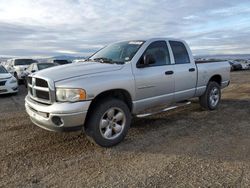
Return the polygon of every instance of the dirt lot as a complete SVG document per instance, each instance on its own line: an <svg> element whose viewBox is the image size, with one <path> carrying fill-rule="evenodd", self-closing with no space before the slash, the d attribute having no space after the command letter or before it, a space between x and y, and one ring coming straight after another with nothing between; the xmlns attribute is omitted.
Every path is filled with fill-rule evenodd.
<svg viewBox="0 0 250 188"><path fill-rule="evenodd" d="M113 186L130 187L142 187L146 186L171 187L250 187L250 71L232 73L232 84L223 91L223 99L219 109L212 112L202 111L195 99L191 105L181 109L140 119L134 119L129 133L124 142L117 146L109 149L101 148L90 143L81 132L68 133L60 133L48 132L33 125L24 111L24 98L26 91L23 86L18 95L0 96L0 187L42 187L47 186L62 187L109 187Z"/></svg>

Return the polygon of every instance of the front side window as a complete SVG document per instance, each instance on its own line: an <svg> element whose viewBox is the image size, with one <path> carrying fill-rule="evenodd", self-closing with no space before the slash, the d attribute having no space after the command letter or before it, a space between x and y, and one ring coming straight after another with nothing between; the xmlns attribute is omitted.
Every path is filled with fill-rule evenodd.
<svg viewBox="0 0 250 188"><path fill-rule="evenodd" d="M89 58L89 60L105 62L110 63L124 63L130 61L134 56L144 42L145 41L124 41L126 42L121 42L109 45L100 50Z"/></svg>
<svg viewBox="0 0 250 188"><path fill-rule="evenodd" d="M53 63L40 63L42 64L37 64L38 68L38 70L41 70L55 66L57 65Z"/></svg>
<svg viewBox="0 0 250 188"><path fill-rule="evenodd" d="M149 65L150 66L156 66L167 65L171 64L169 53L167 45L165 41L155 41L150 44L142 56L139 61L139 64L142 63L144 55L149 56L154 60L154 63Z"/></svg>
<svg viewBox="0 0 250 188"><path fill-rule="evenodd" d="M174 41L169 41L174 57L175 61L175 64L185 64L190 63L190 61L188 53L185 46L182 42Z"/></svg>

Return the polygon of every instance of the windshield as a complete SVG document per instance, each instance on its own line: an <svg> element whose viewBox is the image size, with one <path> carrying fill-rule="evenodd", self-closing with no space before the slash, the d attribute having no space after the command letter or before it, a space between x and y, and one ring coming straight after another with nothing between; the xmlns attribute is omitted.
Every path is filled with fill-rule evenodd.
<svg viewBox="0 0 250 188"><path fill-rule="evenodd" d="M55 66L57 65L53 63L43 63L41 64L37 64L38 66L39 71L40 70L44 69Z"/></svg>
<svg viewBox="0 0 250 188"><path fill-rule="evenodd" d="M33 63L38 62L32 59L16 59L14 63L15 66L22 65L29 65Z"/></svg>
<svg viewBox="0 0 250 188"><path fill-rule="evenodd" d="M112 63L124 63L131 60L144 42L145 41L128 41L124 42L121 42L109 45L100 50L90 57L88 60L98 61Z"/></svg>
<svg viewBox="0 0 250 188"><path fill-rule="evenodd" d="M0 73L8 73L6 69L2 66L0 64Z"/></svg>
<svg viewBox="0 0 250 188"><path fill-rule="evenodd" d="M53 60L53 62L61 65L72 63L70 61L66 60Z"/></svg>

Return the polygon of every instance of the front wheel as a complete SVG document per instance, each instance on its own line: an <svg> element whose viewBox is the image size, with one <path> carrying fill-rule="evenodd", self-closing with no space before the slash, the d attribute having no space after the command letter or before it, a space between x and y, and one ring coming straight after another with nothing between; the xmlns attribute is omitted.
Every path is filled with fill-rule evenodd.
<svg viewBox="0 0 250 188"><path fill-rule="evenodd" d="M116 99L110 98L112 99L107 99L96 104L94 108L90 113L94 113L93 114L89 114L90 116L86 123L85 127L85 131L88 136L97 144L104 147L110 147L115 145L121 142L125 137L127 133L130 126L131 120L131 114L127 106L123 101Z"/></svg>
<svg viewBox="0 0 250 188"><path fill-rule="evenodd" d="M219 106L221 98L221 90L220 85L216 82L212 81L211 83L210 81L205 92L199 99L201 107L208 110L214 110Z"/></svg>

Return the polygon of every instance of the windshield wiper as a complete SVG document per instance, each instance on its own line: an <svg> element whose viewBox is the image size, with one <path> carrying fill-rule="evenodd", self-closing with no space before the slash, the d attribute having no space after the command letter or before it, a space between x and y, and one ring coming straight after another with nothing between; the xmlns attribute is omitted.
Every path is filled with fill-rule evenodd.
<svg viewBox="0 0 250 188"><path fill-rule="evenodd" d="M95 58L92 60L97 61L103 63L113 63L113 60L108 58L102 57L98 57L100 58Z"/></svg>
<svg viewBox="0 0 250 188"><path fill-rule="evenodd" d="M101 63L108 63L115 64L113 63L120 64L124 64L124 62L114 61L112 59L103 57L99 57L101 58L96 58L92 60L97 61Z"/></svg>

